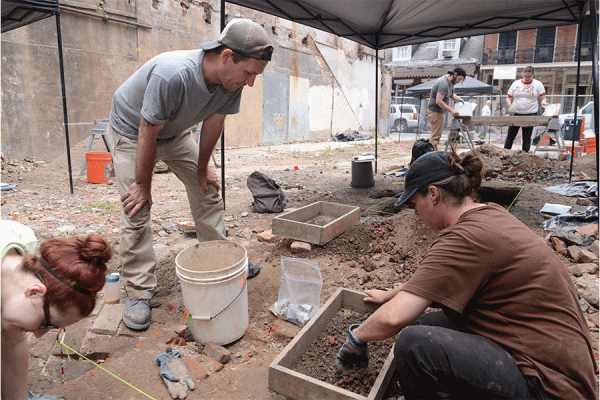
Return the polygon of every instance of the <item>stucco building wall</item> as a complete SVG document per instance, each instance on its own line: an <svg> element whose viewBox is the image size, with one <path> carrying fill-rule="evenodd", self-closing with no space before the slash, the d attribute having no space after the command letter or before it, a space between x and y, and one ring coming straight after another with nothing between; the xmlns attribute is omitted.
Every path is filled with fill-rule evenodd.
<svg viewBox="0 0 600 400"><path fill-rule="evenodd" d="M374 52L357 44L330 34L237 6L226 5L227 18L238 17L252 18L263 25L272 38L276 48L273 60L252 88L245 88L240 114L226 118L225 146L233 146L329 139L332 135L348 129L375 130L375 67ZM220 30L220 1L124 0L106 0L101 11L96 0L61 0L61 18L70 140L72 144L88 139L94 119L108 119L113 93L127 78L145 62L160 52L198 48L202 42L216 39ZM52 17L1 35L2 130L2 152L9 157L20 158L31 156L45 160L52 160L65 152L62 100L55 22Z"/></svg>

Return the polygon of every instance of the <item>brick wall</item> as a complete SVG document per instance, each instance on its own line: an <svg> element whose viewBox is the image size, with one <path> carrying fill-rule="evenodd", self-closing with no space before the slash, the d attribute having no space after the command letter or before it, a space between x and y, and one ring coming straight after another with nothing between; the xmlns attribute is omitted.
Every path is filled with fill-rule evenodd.
<svg viewBox="0 0 600 400"><path fill-rule="evenodd" d="M566 26L561 26L557 27L557 32L555 46L556 51L555 52L554 62L572 62L573 60L572 54L574 54L575 45L577 37L577 25L568 25Z"/></svg>
<svg viewBox="0 0 600 400"><path fill-rule="evenodd" d="M516 63L521 64L525 63L527 64L531 63L531 50L535 45L536 33L536 29L530 30L523 30L518 32L517 41L517 52ZM521 51L525 49L527 51Z"/></svg>

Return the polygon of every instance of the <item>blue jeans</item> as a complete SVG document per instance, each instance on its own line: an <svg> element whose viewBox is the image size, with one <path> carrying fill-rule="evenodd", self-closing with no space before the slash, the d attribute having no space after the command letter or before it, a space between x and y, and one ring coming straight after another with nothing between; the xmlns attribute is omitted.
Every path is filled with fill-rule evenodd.
<svg viewBox="0 0 600 400"><path fill-rule="evenodd" d="M480 335L469 333L452 322L441 311L427 314L418 319L414 325L404 328L397 338L394 350L402 392L407 400L428 399L555 399L543 390L537 378L524 376L509 353L492 340Z"/></svg>

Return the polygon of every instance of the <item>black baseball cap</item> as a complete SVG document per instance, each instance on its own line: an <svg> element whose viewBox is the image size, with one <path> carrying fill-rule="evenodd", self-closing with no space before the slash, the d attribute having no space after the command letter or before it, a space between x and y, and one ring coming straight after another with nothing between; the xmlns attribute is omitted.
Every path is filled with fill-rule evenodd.
<svg viewBox="0 0 600 400"><path fill-rule="evenodd" d="M467 74L465 69L459 66L458 66L454 68L453 73L456 73L461 76L466 77Z"/></svg>
<svg viewBox="0 0 600 400"><path fill-rule="evenodd" d="M201 46L203 50L211 50L223 45L244 56L266 61L270 61L272 54L274 48L268 35L262 26L252 20L240 18L233 18L226 26L220 35L218 40L206 43Z"/></svg>
<svg viewBox="0 0 600 400"><path fill-rule="evenodd" d="M420 189L431 184L462 173L463 172L451 170L448 160L448 152L434 151L425 154L419 157L410 167L406 174L405 181L405 190L401 197L397 201L395 206L401 206L413 195Z"/></svg>

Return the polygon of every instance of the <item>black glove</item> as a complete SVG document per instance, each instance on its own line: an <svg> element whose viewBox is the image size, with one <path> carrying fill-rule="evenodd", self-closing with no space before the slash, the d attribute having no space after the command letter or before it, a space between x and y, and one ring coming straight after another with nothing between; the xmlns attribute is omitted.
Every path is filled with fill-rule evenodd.
<svg viewBox="0 0 600 400"><path fill-rule="evenodd" d="M359 324L352 324L349 328L349 333L345 342L338 352L336 358L336 365L338 368L346 370L351 369L356 369L354 370L365 368L368 366L369 358L368 343L361 341L355 337L352 331L361 325Z"/></svg>
<svg viewBox="0 0 600 400"><path fill-rule="evenodd" d="M178 350L173 351L169 346L166 352L161 354L156 357L156 362L160 367L159 372L172 398L177 399L185 399L188 387L192 390L196 389L194 383L190 376L184 363L180 358L181 354Z"/></svg>

